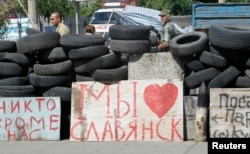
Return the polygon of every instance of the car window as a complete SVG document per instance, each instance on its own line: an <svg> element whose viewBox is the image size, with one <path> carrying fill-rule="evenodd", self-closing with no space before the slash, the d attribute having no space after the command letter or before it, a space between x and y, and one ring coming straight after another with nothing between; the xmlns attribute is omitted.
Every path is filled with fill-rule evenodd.
<svg viewBox="0 0 250 154"><path fill-rule="evenodd" d="M91 19L90 24L116 24L117 22L117 20L115 14L111 12L97 12L95 13L94 13ZM112 15L111 20L110 17L111 13ZM110 22L109 20L110 18Z"/></svg>

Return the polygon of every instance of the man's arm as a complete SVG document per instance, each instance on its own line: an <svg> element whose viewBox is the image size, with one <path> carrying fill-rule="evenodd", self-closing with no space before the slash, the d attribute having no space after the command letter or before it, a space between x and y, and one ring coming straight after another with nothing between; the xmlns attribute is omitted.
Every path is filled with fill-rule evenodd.
<svg viewBox="0 0 250 154"><path fill-rule="evenodd" d="M164 49L169 47L169 45L167 41L165 41L161 43L158 45L158 52L164 51Z"/></svg>

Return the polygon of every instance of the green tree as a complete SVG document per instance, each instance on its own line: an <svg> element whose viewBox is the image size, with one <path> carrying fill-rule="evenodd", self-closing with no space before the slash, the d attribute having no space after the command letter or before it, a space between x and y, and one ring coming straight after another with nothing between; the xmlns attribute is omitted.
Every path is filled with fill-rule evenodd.
<svg viewBox="0 0 250 154"><path fill-rule="evenodd" d="M0 27L2 27L7 24L5 23L8 22L8 13L15 10L16 5L15 0L9 0L6 2L0 2Z"/></svg>
<svg viewBox="0 0 250 154"><path fill-rule="evenodd" d="M159 10L165 9L169 9L173 15L190 15L192 12L192 0L153 0L155 1L149 0L139 0L139 4L140 6L154 9Z"/></svg>
<svg viewBox="0 0 250 154"><path fill-rule="evenodd" d="M246 3L249 1L247 0L226 0L226 3ZM218 3L218 0L200 0L197 2L210 3Z"/></svg>
<svg viewBox="0 0 250 154"><path fill-rule="evenodd" d="M201 3L199 2L206 3L218 3L218 0L139 0L139 5L143 7L155 9L157 10L168 9L172 12L173 15L191 15L192 13L192 3ZM244 3L248 2L248 0L226 0L227 3Z"/></svg>
<svg viewBox="0 0 250 154"><path fill-rule="evenodd" d="M60 11L64 17L68 17L75 16L75 4L74 2L70 2L67 0L37 0L37 12L38 16L43 16L41 17L47 18L50 16L51 12L56 11ZM80 16L86 16L88 17L92 15L94 11L100 8L100 1L102 0L98 0L94 2L90 2L84 3L80 2ZM25 8L27 8L27 0L21 0L24 5ZM15 9L19 11L17 12L23 12L21 7L20 6Z"/></svg>
<svg viewBox="0 0 250 154"><path fill-rule="evenodd" d="M37 15L42 17L45 18L49 18L50 14L54 11L58 11L62 12L63 17L68 17L75 16L75 7L74 2L70 2L67 0L37 0ZM26 10L27 12L28 8L28 1L26 0L9 0L5 3L0 3L0 27L4 26L6 22L7 20L8 22L8 12L13 11L17 12L24 15L25 16L27 15L25 11ZM101 0L96 0L98 1L92 1L85 3L81 3L80 1L80 16L83 16L90 17L94 12L95 11L100 8L100 4ZM20 1L22 5L21 5L17 2Z"/></svg>
<svg viewBox="0 0 250 154"><path fill-rule="evenodd" d="M74 14L74 5L73 3L68 1L69 0L37 0L37 11L39 16L43 16L44 17L49 18L50 14L55 11L60 11L64 17L73 16Z"/></svg>
<svg viewBox="0 0 250 154"><path fill-rule="evenodd" d="M153 0L155 1L147 0L139 0L139 6L146 7L146 8L150 8L158 10L165 9L165 8L169 9L169 6L167 5L169 0Z"/></svg>
<svg viewBox="0 0 250 154"><path fill-rule="evenodd" d="M173 13L171 14L178 15L191 15L192 13L192 0L179 0L172 2L170 5L170 11Z"/></svg>
<svg viewBox="0 0 250 154"><path fill-rule="evenodd" d="M98 0L94 2L88 2L84 4L83 3L80 7L80 15L83 16L87 17L91 17L94 12L95 11L100 8L100 6L101 0Z"/></svg>

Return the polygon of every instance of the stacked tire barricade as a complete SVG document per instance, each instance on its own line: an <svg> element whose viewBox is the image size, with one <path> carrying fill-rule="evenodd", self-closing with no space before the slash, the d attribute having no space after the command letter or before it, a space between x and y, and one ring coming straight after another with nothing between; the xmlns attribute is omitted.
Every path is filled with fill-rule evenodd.
<svg viewBox="0 0 250 154"><path fill-rule="evenodd" d="M185 84L189 91L190 90L197 88L204 82L209 90L211 88L243 88L250 87L250 78L249 74L250 60L250 55L249 51L250 43L249 39L250 29L246 27L233 25L231 26L220 26L211 26L208 33L197 31L187 33L177 36L170 41L170 50L172 54L178 57L182 60L185 65L185 76Z"/></svg>
<svg viewBox="0 0 250 154"><path fill-rule="evenodd" d="M197 95L197 105L195 110L194 129L194 141L199 142L207 141L209 134L209 118L210 88L250 88L249 64L250 60L249 45L249 28L247 27L232 25L223 26L216 25L210 27L208 33L200 31L195 31L177 36L170 41L170 50L172 54L180 58L184 64L185 68L185 76L184 83L188 93L192 95Z"/></svg>
<svg viewBox="0 0 250 154"><path fill-rule="evenodd" d="M0 43L0 97L54 97L60 97L61 101L61 120L62 124L61 131L61 138L69 138L69 118L71 107L71 86L72 82L90 81L111 82L123 80L127 80L128 76L128 59L129 53L138 52L150 52L149 28L130 27L122 26L114 26L110 34L111 39L109 48L106 44L106 40L100 36L96 35L78 34L69 34L61 36L56 32L41 32L31 29L27 29L27 36L21 38L16 41L1 40ZM135 34L130 35L130 31Z"/></svg>
<svg viewBox="0 0 250 154"><path fill-rule="evenodd" d="M29 60L24 54L16 52L16 42L12 41L1 41L0 44L0 92L0 96L29 96L33 96L35 95L35 91L33 87L29 82L27 75L29 68L30 62Z"/></svg>
<svg viewBox="0 0 250 154"><path fill-rule="evenodd" d="M62 36L55 32L47 32L29 31L28 35L15 41L0 40L0 97L17 97L43 96L48 97L59 96L61 100L62 111L61 115L62 119L61 138L68 138L69 132L69 119L71 104L71 86L72 82L92 81L109 82L124 80L128 80L128 68L129 56L133 56L133 54L153 52L152 48L156 39L151 37L150 28L145 27L118 25L110 26L109 34L111 39L108 46L106 40L100 36L83 34L69 34ZM170 51L172 55L182 60L185 65L185 87L189 90L197 88L204 82L208 88L239 87L241 88L250 87L250 75L249 71L250 63L249 42L250 29L240 26L224 27L226 26L212 26L208 33L196 31L178 35L170 41Z"/></svg>
<svg viewBox="0 0 250 154"><path fill-rule="evenodd" d="M128 76L128 59L130 53L140 53L151 52L150 28L146 27L131 26L115 25L110 28L110 47L105 44L107 40L98 35L76 34L68 34L61 37L57 32L41 32L31 29L27 29L27 36L21 38L16 41L1 40L0 43L1 81L0 97L29 96L60 96L62 102L70 102L71 83L75 81L101 81L108 82L126 80ZM9 90L8 90L10 86L14 86Z"/></svg>

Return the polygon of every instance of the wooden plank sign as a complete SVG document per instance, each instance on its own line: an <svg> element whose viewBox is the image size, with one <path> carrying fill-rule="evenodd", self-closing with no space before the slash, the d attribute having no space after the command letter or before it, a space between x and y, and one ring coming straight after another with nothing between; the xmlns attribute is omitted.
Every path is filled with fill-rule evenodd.
<svg viewBox="0 0 250 154"><path fill-rule="evenodd" d="M61 113L60 98L58 97L0 97L0 141L12 141L27 140L31 141L36 140L60 140L60 111Z"/></svg>
<svg viewBox="0 0 250 154"><path fill-rule="evenodd" d="M250 124L250 98L249 94L250 92L250 88L212 88L210 91L210 137L213 138L249 138L250 136L250 128L249 130Z"/></svg>
<svg viewBox="0 0 250 154"><path fill-rule="evenodd" d="M72 87L72 97L70 139L72 141L183 141L183 81L179 80L172 80L160 79L158 80L129 80L106 84L98 82L73 82Z"/></svg>

